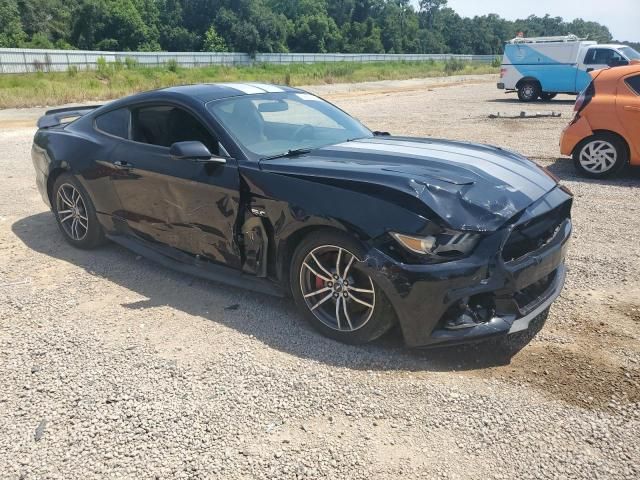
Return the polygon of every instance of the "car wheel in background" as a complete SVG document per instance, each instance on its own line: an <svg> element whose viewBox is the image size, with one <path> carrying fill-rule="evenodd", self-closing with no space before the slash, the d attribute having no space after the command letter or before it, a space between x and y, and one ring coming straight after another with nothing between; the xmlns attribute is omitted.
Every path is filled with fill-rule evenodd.
<svg viewBox="0 0 640 480"><path fill-rule="evenodd" d="M619 137L613 134L599 133L582 141L575 149L573 155L574 163L577 170L584 175L594 178L604 178L620 170L628 162L628 149L626 143Z"/></svg>
<svg viewBox="0 0 640 480"><path fill-rule="evenodd" d="M544 101L549 101L555 98L558 95L555 93L543 92L542 94L541 92L540 98Z"/></svg>
<svg viewBox="0 0 640 480"><path fill-rule="evenodd" d="M532 102L538 99L542 92L539 83L534 81L528 81L522 83L518 88L518 97L521 101L526 102Z"/></svg>
<svg viewBox="0 0 640 480"><path fill-rule="evenodd" d="M364 257L365 252L359 244L347 235L339 232L321 231L307 236L297 248L294 254L290 271L290 283L294 300L312 326L328 337L348 344L363 344L379 338L395 324L395 313L385 295L363 268L361 261Z"/></svg>
<svg viewBox="0 0 640 480"><path fill-rule="evenodd" d="M53 210L60 230L67 242L76 247L86 249L97 247L105 241L104 232L98 221L92 201L84 188L72 175L64 173L60 175L56 180L53 187L51 197Z"/></svg>

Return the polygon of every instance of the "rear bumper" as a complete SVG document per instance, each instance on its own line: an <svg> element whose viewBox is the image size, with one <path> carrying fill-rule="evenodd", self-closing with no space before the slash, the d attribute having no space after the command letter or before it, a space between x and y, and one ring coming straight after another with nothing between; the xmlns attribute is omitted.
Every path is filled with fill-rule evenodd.
<svg viewBox="0 0 640 480"><path fill-rule="evenodd" d="M392 304L396 312L406 344L410 347L418 347L475 342L497 336L510 334L528 329L530 322L547 309L560 294L564 284L565 274L564 262L572 230L571 218L566 218L559 226L552 239L539 249L515 260L505 262L502 257L502 249L515 226L506 227L488 236L479 243L472 256L461 260L431 265L412 265L400 263L375 249L369 252L366 263L369 271ZM461 304L467 305L473 314L482 310L492 312L485 319L465 328L452 329L448 321ZM553 195L558 199L567 198L562 191ZM542 199L551 202L548 196Z"/></svg>
<svg viewBox="0 0 640 480"><path fill-rule="evenodd" d="M592 136L593 132L587 120L583 117L579 117L577 121L570 123L562 132L560 140L560 149L562 155L571 156L577 145L584 139Z"/></svg>

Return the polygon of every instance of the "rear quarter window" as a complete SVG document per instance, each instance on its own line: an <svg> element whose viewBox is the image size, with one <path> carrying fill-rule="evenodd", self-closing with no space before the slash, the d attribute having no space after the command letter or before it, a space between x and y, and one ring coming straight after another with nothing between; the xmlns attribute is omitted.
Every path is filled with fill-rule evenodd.
<svg viewBox="0 0 640 480"><path fill-rule="evenodd" d="M97 117L95 121L95 125L97 129L105 133L116 136L120 138L127 139L129 138L130 113L126 107L118 110L111 111Z"/></svg>
<svg viewBox="0 0 640 480"><path fill-rule="evenodd" d="M629 87L635 94L640 96L640 75L637 75L632 77L625 79L625 82Z"/></svg>

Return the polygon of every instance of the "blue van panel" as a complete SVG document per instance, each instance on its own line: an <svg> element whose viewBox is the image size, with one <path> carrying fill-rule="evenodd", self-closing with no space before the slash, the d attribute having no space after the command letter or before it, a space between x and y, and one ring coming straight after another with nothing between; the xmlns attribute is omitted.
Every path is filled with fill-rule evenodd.
<svg viewBox="0 0 640 480"><path fill-rule="evenodd" d="M576 80L576 93L584 91L588 86L591 83L592 79L591 75L585 71L581 70L578 70Z"/></svg>
<svg viewBox="0 0 640 480"><path fill-rule="evenodd" d="M585 89L591 80L590 76L586 71L579 69L576 63L563 63L553 59L529 45L517 44L508 44L505 48L505 55L513 68L517 70L522 77L531 77L539 81L544 92L561 93L576 93Z"/></svg>
<svg viewBox="0 0 640 480"><path fill-rule="evenodd" d="M575 66L571 65L555 64L548 64L546 65L513 65L523 77L531 77L537 79L540 83L543 91L548 92L574 92L576 87L576 74L577 70Z"/></svg>

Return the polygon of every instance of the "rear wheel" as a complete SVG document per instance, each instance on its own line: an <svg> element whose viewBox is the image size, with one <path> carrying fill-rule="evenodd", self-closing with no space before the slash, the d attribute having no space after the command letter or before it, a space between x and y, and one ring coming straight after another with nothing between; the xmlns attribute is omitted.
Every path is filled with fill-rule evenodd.
<svg viewBox="0 0 640 480"><path fill-rule="evenodd" d="M85 189L72 175L65 173L56 178L52 191L52 206L59 228L67 242L76 247L86 249L97 247L105 241L104 232L97 219L96 212L92 202Z"/></svg>
<svg viewBox="0 0 640 480"><path fill-rule="evenodd" d="M328 337L348 344L361 344L375 340L388 331L396 321L393 309L383 293L363 267L364 252L361 246L346 234L328 231L311 235L305 238L295 251L291 265L290 282L294 300L312 326Z"/></svg>
<svg viewBox="0 0 640 480"><path fill-rule="evenodd" d="M518 88L518 96L521 101L526 102L532 102L538 99L542 92L539 83L534 81L526 81L521 84Z"/></svg>
<svg viewBox="0 0 640 480"><path fill-rule="evenodd" d="M628 151L626 143L620 138L615 135L604 133L600 133L586 139L577 146L573 154L574 164L578 172L593 178L604 178L620 170L628 162Z"/></svg>

